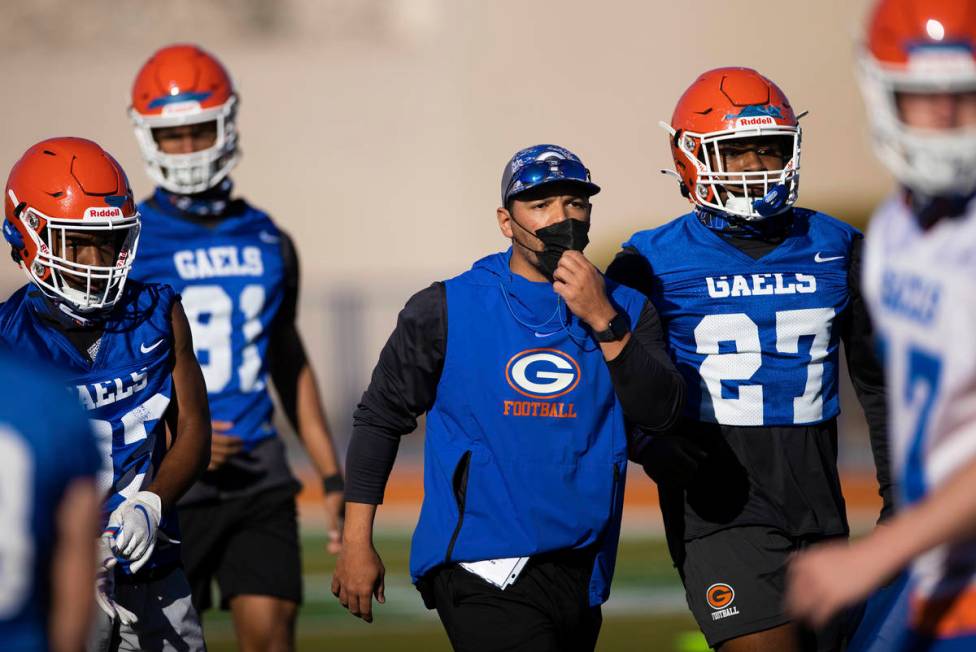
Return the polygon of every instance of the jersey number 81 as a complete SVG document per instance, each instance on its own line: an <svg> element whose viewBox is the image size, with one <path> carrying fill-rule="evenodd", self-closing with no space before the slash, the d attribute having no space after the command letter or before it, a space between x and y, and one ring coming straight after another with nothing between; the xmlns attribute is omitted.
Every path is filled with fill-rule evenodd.
<svg viewBox="0 0 976 652"><path fill-rule="evenodd" d="M200 363L209 393L218 393L226 389L233 377L232 319L235 308L233 300L223 287L216 285L197 285L188 287L182 293L183 303L191 328L195 353ZM258 377L262 364L256 341L262 332L260 317L265 301L265 288L261 285L245 285L238 298L237 307L245 319L242 331L245 342L241 358L236 365L239 389L243 392L255 392L264 388L264 380Z"/></svg>

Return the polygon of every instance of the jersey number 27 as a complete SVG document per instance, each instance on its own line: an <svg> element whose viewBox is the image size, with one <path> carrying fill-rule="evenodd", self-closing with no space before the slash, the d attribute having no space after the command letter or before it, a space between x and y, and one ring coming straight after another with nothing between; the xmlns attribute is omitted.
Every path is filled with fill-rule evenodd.
<svg viewBox="0 0 976 652"><path fill-rule="evenodd" d="M706 315L694 330L697 352L705 355L699 371L711 398L715 421L724 425L757 426L764 424L764 387L760 384L739 384L737 398L723 395L723 381L748 381L760 370L763 357L758 325L745 313ZM823 403L822 392L824 364L830 341L830 329L835 312L835 308L812 308L776 312L776 354L797 355L801 336L812 336L806 383L802 394L792 398L793 423L812 423L822 419ZM720 352L721 342L734 342L735 352Z"/></svg>

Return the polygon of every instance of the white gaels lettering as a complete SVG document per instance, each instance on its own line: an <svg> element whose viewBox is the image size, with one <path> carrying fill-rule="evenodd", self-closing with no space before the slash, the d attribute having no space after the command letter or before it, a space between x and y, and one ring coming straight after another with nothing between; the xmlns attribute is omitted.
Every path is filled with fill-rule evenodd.
<svg viewBox="0 0 976 652"><path fill-rule="evenodd" d="M110 380L76 386L79 401L88 411L111 404L140 392L147 387L147 373L144 369L137 372L133 372L124 378L115 378Z"/></svg>
<svg viewBox="0 0 976 652"><path fill-rule="evenodd" d="M816 276L799 273L792 274L774 273L759 273L761 274L705 277L709 297L716 298L773 295L804 294L816 292Z"/></svg>
<svg viewBox="0 0 976 652"><path fill-rule="evenodd" d="M174 253L174 261L177 271L182 279L190 280L234 276L262 276L264 272L261 250L257 247L247 246L240 249L236 246L217 246L204 249L182 250Z"/></svg>

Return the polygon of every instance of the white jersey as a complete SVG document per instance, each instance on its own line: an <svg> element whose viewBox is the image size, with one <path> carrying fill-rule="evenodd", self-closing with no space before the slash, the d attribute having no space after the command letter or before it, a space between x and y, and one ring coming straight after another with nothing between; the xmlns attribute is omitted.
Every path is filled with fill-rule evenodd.
<svg viewBox="0 0 976 652"><path fill-rule="evenodd" d="M976 201L970 204L966 217L942 220L927 231L922 231L900 196L883 203L874 216L866 239L863 267L863 292L869 306L882 350L887 386L892 468L903 504L916 502L948 479L955 471L976 460ZM976 539L952 546L942 546L918 558L913 565L916 598L937 599L976 586Z"/></svg>

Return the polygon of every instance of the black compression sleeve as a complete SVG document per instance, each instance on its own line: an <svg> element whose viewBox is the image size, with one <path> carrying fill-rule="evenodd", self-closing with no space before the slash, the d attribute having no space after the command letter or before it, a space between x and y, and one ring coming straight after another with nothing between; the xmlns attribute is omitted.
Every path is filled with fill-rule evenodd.
<svg viewBox="0 0 976 652"><path fill-rule="evenodd" d="M353 432L346 460L346 501L379 505L397 453L400 437L416 430L416 419L433 405L446 353L447 332L446 293L443 283L435 283L411 297L399 315L396 327L383 349L372 375L371 382L354 414Z"/></svg>
<svg viewBox="0 0 976 652"><path fill-rule="evenodd" d="M298 254L293 241L291 237L283 231L279 231L281 238L281 244L280 249L283 261L284 275L284 297L276 319L282 323L293 324L297 317L297 309L300 279Z"/></svg>
<svg viewBox="0 0 976 652"><path fill-rule="evenodd" d="M872 323L860 287L863 237L859 233L852 244L848 277L850 305L842 323L842 334L850 376L869 427L870 439L880 494L883 500L882 519L889 517L894 510L893 489L891 480L887 428L886 395L883 370L876 356Z"/></svg>
<svg viewBox="0 0 976 652"><path fill-rule="evenodd" d="M666 348L659 316L649 298L643 306L640 317L630 339L616 358L607 362L616 394L629 421L644 428L655 430L664 430L672 425L682 410L685 390L684 382L671 360Z"/></svg>

